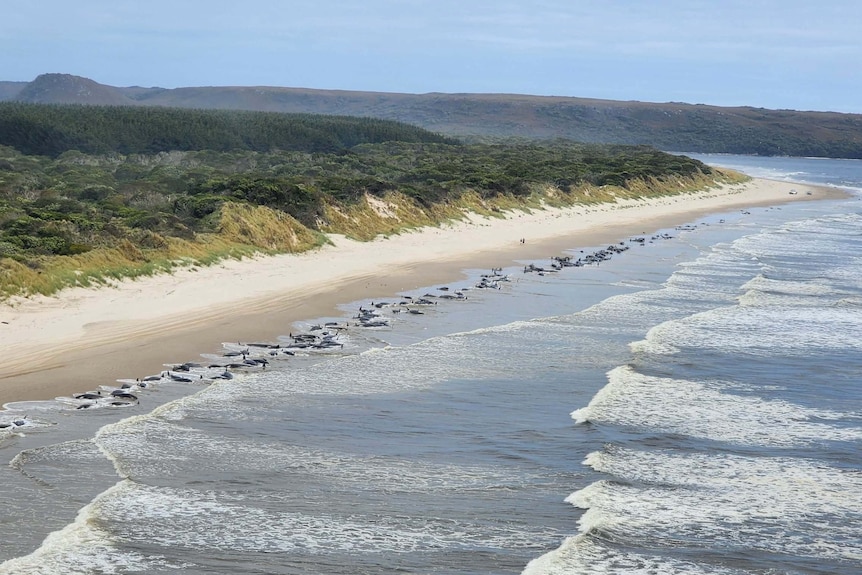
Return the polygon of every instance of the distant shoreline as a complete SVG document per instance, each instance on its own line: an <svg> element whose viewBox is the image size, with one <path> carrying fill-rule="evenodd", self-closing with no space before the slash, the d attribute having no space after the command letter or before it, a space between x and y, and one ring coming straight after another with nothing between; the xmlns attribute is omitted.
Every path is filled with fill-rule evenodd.
<svg viewBox="0 0 862 575"><path fill-rule="evenodd" d="M513 212L505 219L473 216L468 221L418 230L369 242L357 242L333 235L333 245L306 253L222 262L214 266L118 283L115 287L95 289L77 288L63 291L55 297L19 298L0 306L0 347L11 352L0 367L0 403L53 398L114 383L117 378L134 378L161 372L165 363L198 360L200 353L221 352L221 341L272 340L289 332L293 322L343 314L337 306L354 301L390 297L404 291L463 279L463 269L509 266L516 260L541 260L579 246L598 246L691 221L703 215L740 208L847 196L839 189L811 185L756 179L742 184L725 185L696 193L598 205Z"/></svg>

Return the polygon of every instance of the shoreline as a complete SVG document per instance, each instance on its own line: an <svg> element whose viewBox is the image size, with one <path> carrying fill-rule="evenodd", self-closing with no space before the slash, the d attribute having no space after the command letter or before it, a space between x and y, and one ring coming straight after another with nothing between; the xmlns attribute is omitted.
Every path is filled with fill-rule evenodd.
<svg viewBox="0 0 862 575"><path fill-rule="evenodd" d="M508 213L506 218L469 217L468 221L417 230L370 242L357 242L331 235L334 244L311 252L225 261L207 267L116 283L113 287L69 289L53 297L15 298L0 305L0 347L14 352L0 366L0 406L6 402L49 399L114 383L117 378L133 378L161 372L165 363L197 360L202 353L219 353L222 341L267 341L289 332L293 323L344 314L337 306L364 299L380 299L418 288L465 279L464 270L511 266L518 260L549 258L570 249L614 243L627 238L686 223L704 215L750 207L777 205L786 202L843 198L848 194L836 188L760 179L740 184L726 185L690 194L604 204Z"/></svg>

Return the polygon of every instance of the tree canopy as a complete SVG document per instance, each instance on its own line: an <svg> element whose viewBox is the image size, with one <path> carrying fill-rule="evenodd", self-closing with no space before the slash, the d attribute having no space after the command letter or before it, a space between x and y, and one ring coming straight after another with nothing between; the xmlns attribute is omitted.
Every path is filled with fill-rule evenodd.
<svg viewBox="0 0 862 575"><path fill-rule="evenodd" d="M627 187L630 182L652 178L683 177L712 173L709 167L694 159L667 154L645 146L591 145L566 142L507 144L469 144L402 142L366 143L334 152L284 151L177 151L154 154L116 154L94 155L70 150L56 157L26 155L8 147L0 147L0 256L24 260L35 255L66 255L111 245L124 238L139 242L150 234L190 238L215 229L217 213L227 201L263 206L288 214L310 229L320 229L325 205L350 207L367 194L382 196L395 190L423 209L455 203L468 193L487 199L528 197L539 185L550 185L564 191L581 185Z"/></svg>
<svg viewBox="0 0 862 575"><path fill-rule="evenodd" d="M90 154L118 153L123 154L150 154L168 151L212 150L217 151L247 150L260 152L276 150L319 152L336 152L364 143L377 143L389 141L454 143L454 140L411 125L388 120L342 116L239 111L179 109L174 108L29 104L16 102L0 102L0 145L10 146L25 154L56 157L66 151L75 150Z"/></svg>

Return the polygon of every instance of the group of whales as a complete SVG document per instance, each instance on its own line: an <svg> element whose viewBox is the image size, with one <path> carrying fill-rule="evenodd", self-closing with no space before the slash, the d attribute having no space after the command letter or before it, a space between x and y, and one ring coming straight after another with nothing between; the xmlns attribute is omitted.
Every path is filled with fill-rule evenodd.
<svg viewBox="0 0 862 575"><path fill-rule="evenodd" d="M436 305L438 300L454 300L467 299L463 289L451 293L434 294L428 293L420 297L405 295L396 303L372 302L367 306L361 305L357 314L347 321L311 325L307 330L299 333L290 332L287 336L279 336L278 342L223 342L224 351L220 354L201 354L209 363L191 362L165 365L166 369L158 374L130 380L118 380L119 386L102 386L98 389L55 399L79 410L106 407L131 407L139 402L138 394L147 387L167 382L208 384L216 381L233 379L237 371L258 369L264 370L273 362L301 354L307 354L329 350L342 350L349 339L350 329L383 328L391 327L393 315L402 312L410 314L424 314L421 308ZM489 287L485 284L490 281L501 282L509 279L495 270L494 274L483 276L480 287ZM438 289L448 293L448 288L443 287Z"/></svg>
<svg viewBox="0 0 862 575"><path fill-rule="evenodd" d="M436 288L439 293L426 293L421 296L402 295L394 302L379 301L360 306L357 314L346 321L311 325L306 331L278 337L278 343L262 342L223 342L224 351L221 355L202 354L210 363L189 362L168 365L161 373L131 380L119 379L120 386L102 386L96 390L75 394L70 397L60 397L56 399L78 410L105 407L130 407L138 404L140 392L151 386L166 382L211 384L216 381L233 379L237 371L258 369L265 370L272 361L296 355L343 348L351 329L390 328L397 313L421 315L429 308L443 301L468 299L465 292L471 289L501 289L504 283L511 281L511 277L503 273L503 268L492 268L490 273L482 274L474 285L454 290L447 287ZM672 239L671 235L665 233L649 236L634 237L587 254L581 249L581 255L575 257L568 255L552 257L549 269L532 263L523 268L524 273L536 273L540 275L560 271L564 268L597 265L629 249L630 245L645 245L660 239ZM0 421L0 430L27 425L26 416L6 422ZM693 226L679 226L677 230L692 230Z"/></svg>

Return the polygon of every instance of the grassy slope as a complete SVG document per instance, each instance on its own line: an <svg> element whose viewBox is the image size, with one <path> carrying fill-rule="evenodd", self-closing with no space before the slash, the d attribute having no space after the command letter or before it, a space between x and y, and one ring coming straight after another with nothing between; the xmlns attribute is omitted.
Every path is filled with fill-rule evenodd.
<svg viewBox="0 0 862 575"><path fill-rule="evenodd" d="M457 200L426 206L396 190L388 191L381 197L366 195L359 201L344 206L328 201L320 231L310 229L286 213L268 207L229 202L220 207L216 232L198 234L192 239L159 236L145 248L122 239L115 247L101 247L82 254L42 257L37 267L6 258L0 260L0 299L15 295L54 294L67 287L108 285L117 280L170 272L178 267L208 265L226 258L240 258L256 254L297 253L319 247L327 241L324 233L338 233L361 240L369 240L381 235L392 235L415 227L439 225L443 222L461 219L471 212L500 217L513 210L526 210L551 206L557 207L613 201L618 198L644 198L652 196L686 194L725 182L742 181L746 177L732 172L717 172L708 176L700 174L691 177L653 178L631 181L626 188L614 186L578 186L565 191L554 186L534 186L529 195L517 196L505 194L487 198L477 193L463 193Z"/></svg>

